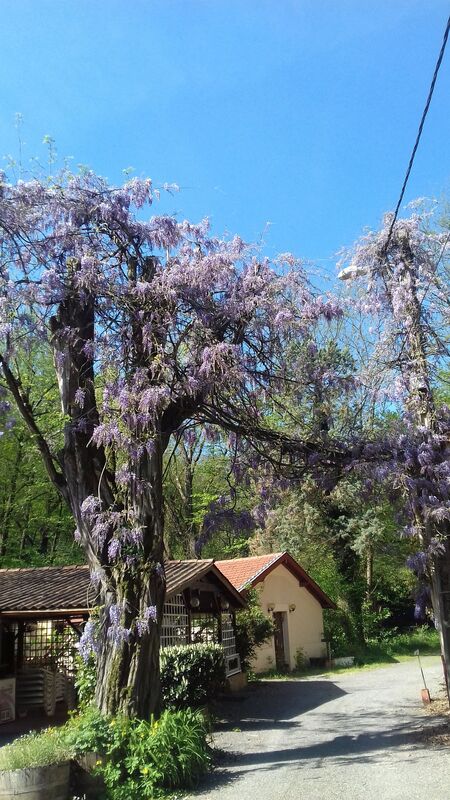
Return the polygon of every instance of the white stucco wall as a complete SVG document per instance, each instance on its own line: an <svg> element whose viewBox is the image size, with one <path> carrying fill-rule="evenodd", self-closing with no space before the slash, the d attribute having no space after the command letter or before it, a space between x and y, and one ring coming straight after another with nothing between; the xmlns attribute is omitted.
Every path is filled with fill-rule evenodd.
<svg viewBox="0 0 450 800"><path fill-rule="evenodd" d="M283 565L279 565L261 582L255 586L260 598L261 609L270 617L268 606L274 606L273 612L285 612L285 631L284 639L285 653L290 669L295 669L295 657L298 649L302 648L306 658L326 656L326 646L321 640L323 636L323 613L321 605L310 593L306 588L300 586L297 578L287 569ZM270 641L259 648L252 667L255 672L263 672L276 667L273 636ZM289 612L289 607L295 604L295 610Z"/></svg>

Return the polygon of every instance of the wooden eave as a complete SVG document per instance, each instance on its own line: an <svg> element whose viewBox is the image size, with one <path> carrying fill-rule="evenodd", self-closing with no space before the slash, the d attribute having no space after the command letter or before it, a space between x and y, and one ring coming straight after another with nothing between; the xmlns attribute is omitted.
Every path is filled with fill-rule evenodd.
<svg viewBox="0 0 450 800"><path fill-rule="evenodd" d="M85 608L79 609L55 609L44 609L34 610L30 609L26 610L14 610L0 611L0 620L5 619L9 620L14 619L20 620L55 619L79 617L88 617L90 613L90 610Z"/></svg>
<svg viewBox="0 0 450 800"><path fill-rule="evenodd" d="M250 580L248 585L253 587L266 578L273 570L282 565L287 569L298 579L300 587L305 588L320 604L322 608L335 610L337 606L290 554L287 551L282 553L279 557L275 559ZM245 586L241 591L245 592Z"/></svg>

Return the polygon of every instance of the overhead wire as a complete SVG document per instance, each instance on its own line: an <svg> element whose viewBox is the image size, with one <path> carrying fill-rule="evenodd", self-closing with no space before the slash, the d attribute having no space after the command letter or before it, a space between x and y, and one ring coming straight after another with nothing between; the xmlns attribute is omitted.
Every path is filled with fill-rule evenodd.
<svg viewBox="0 0 450 800"><path fill-rule="evenodd" d="M447 22L441 47L434 71L426 103L422 115L415 142L408 165L400 194L390 226L384 250L386 252L389 246L393 231L403 199L422 134L424 125L430 106L437 78L445 52L450 30L450 15Z"/></svg>

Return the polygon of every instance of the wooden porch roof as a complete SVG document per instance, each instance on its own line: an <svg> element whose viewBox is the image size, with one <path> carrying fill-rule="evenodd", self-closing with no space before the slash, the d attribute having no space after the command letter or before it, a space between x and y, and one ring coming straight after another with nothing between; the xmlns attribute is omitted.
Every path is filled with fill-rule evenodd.
<svg viewBox="0 0 450 800"><path fill-rule="evenodd" d="M29 616L33 614L43 616L47 613L51 615L88 614L90 609L96 604L97 590L90 577L90 571L86 565L74 566L0 569L0 616ZM190 587L197 586L202 579L211 578L226 596L232 607L239 608L245 604L240 594L211 560L166 561L165 565L166 577L166 596L169 597Z"/></svg>

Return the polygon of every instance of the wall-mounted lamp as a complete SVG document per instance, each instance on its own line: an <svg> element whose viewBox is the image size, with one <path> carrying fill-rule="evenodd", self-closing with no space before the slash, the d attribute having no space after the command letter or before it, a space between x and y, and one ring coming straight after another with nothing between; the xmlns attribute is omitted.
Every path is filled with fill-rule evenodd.
<svg viewBox="0 0 450 800"><path fill-rule="evenodd" d="M289 607L289 612L291 612L295 611L296 607L296 604L290 604Z"/></svg>
<svg viewBox="0 0 450 800"><path fill-rule="evenodd" d="M32 623L26 623L24 627L24 632L29 634L34 633L38 630L38 624L34 622L30 622Z"/></svg>
<svg viewBox="0 0 450 800"><path fill-rule="evenodd" d="M221 610L226 611L228 611L230 606L229 602L228 601L225 597L220 597L220 604Z"/></svg>
<svg viewBox="0 0 450 800"><path fill-rule="evenodd" d="M272 613L274 611L275 605L276 604L268 604L268 606L267 607L269 612Z"/></svg>
<svg viewBox="0 0 450 800"><path fill-rule="evenodd" d="M195 609L199 607L200 605L200 599L198 595L198 594L194 595L193 595L190 600L190 606Z"/></svg>

